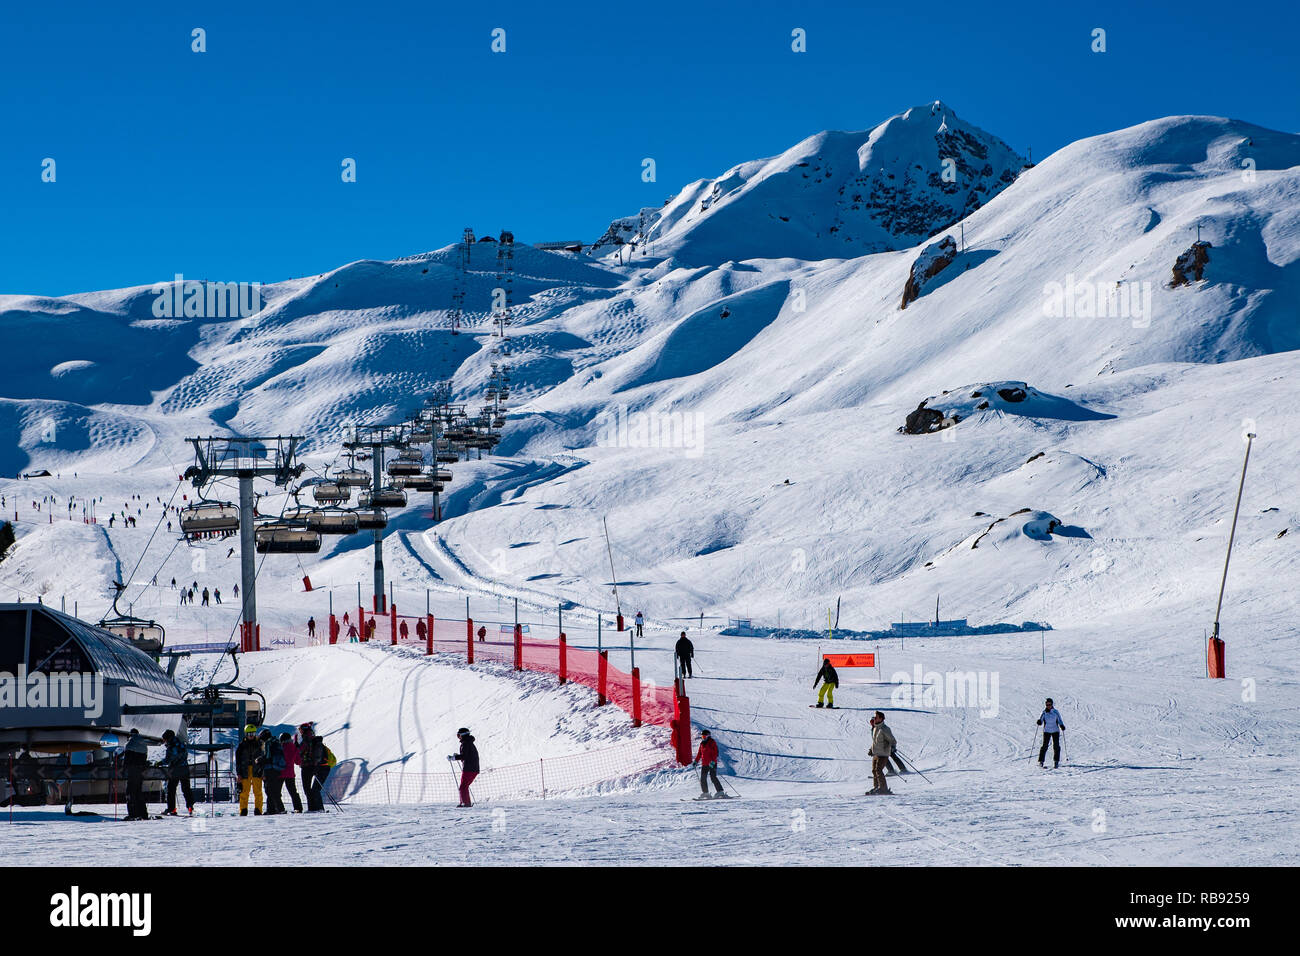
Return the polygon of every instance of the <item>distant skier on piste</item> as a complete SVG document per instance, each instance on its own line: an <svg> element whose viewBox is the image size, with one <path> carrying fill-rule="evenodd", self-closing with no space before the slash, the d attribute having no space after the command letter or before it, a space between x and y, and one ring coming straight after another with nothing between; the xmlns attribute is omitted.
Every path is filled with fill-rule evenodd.
<svg viewBox="0 0 1300 956"><path fill-rule="evenodd" d="M1045 702L1045 709L1036 723L1043 727L1043 739L1039 754L1038 761L1040 768L1044 766L1044 760L1049 742L1053 745L1054 769L1059 767L1061 755L1060 740L1060 732L1064 730L1065 726L1058 711L1054 709L1053 700L1049 697Z"/></svg>
<svg viewBox="0 0 1300 956"><path fill-rule="evenodd" d="M679 663L679 670L682 677L692 677L692 662L694 654L693 644L687 637L686 632L682 631L678 640L675 645L675 655Z"/></svg>
<svg viewBox="0 0 1300 956"><path fill-rule="evenodd" d="M462 762L462 769L459 787L459 807L472 807L469 788L480 771L479 755L475 743L475 739L467 727L458 728L457 737L460 743L460 750L458 754L449 755L448 759Z"/></svg>
<svg viewBox="0 0 1300 956"><path fill-rule="evenodd" d="M644 618L642 612L638 611L635 617L635 634L638 639L643 636L643 630Z"/></svg>
<svg viewBox="0 0 1300 956"><path fill-rule="evenodd" d="M887 795L893 792L887 787L886 772L888 761L896 747L896 739L885 722L885 717L881 711L876 711L870 722L872 729L872 740L869 752L872 757L872 771L874 786L866 795Z"/></svg>
<svg viewBox="0 0 1300 956"><path fill-rule="evenodd" d="M834 709L834 691L838 686L838 676L837 672L828 659L824 659L822 666L815 677L813 687L817 688L818 682L822 684L821 689L818 694L817 708L828 707Z"/></svg>
<svg viewBox="0 0 1300 956"><path fill-rule="evenodd" d="M719 748L708 729L701 731L701 742L693 764L701 767L700 783L702 792L700 799L709 799L708 784L710 777L716 792L713 798L727 798L717 774L717 767L719 756Z"/></svg>

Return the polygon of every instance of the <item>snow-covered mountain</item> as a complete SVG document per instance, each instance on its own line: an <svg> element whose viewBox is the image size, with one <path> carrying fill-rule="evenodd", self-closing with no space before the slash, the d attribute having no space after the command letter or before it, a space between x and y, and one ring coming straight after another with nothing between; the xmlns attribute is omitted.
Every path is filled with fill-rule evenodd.
<svg viewBox="0 0 1300 956"><path fill-rule="evenodd" d="M778 156L738 164L716 179L691 182L659 210L643 210L639 216L616 220L592 247L594 255L626 242L649 246L654 254L672 256L682 263L701 265L756 258L848 258L909 247L939 232L978 209L1013 182L1025 166L1025 161L1001 140L960 119L951 108L937 101L896 115L865 132L826 131L810 136Z"/></svg>
<svg viewBox="0 0 1300 956"><path fill-rule="evenodd" d="M1285 385L1300 360L1300 138L1217 117L1170 117L1071 144L1029 170L1010 149L939 104L908 110L865 134L820 133L781 155L684 189L661 213L651 256L589 258L515 246L515 400L501 453L456 486L440 537L466 569L585 602L606 599L607 557L587 540L606 514L631 598L657 609L708 608L804 622L840 594L872 625L944 591L973 619L1045 619L1061 626L1161 607L1163 619L1199 626L1224 533L1225 488L1238 464L1243 419L1262 433L1251 486L1262 496L1239 539L1243 565L1271 570L1238 582L1241 612L1274 615L1290 600L1269 583L1296 558L1289 474L1300 453ZM451 336L446 318L458 263L455 246L389 263L367 261L262 288L263 308L242 318L159 317L152 287L56 298L0 297L5 340L25 359L3 382L0 468L178 473L185 434L218 429L302 432L326 462L348 422L411 412L435 381L453 376L460 397L480 395L490 364L487 311L498 280L495 244L473 248L466 301L470 334ZM962 547L977 532L1028 507L1088 536L1014 534L994 549ZM916 436L898 432L923 399L954 427ZM1205 255L1200 279L1174 285L1173 267L1199 239ZM920 258L925 276L905 309L899 307ZM1022 386L1030 402L995 397ZM954 183L942 178L947 157L956 158ZM423 528L411 514L401 533Z"/></svg>

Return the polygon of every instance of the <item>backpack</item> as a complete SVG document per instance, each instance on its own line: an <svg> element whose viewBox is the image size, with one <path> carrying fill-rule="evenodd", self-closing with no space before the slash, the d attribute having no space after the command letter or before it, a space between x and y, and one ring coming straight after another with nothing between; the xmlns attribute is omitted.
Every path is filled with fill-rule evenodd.
<svg viewBox="0 0 1300 956"><path fill-rule="evenodd" d="M325 766L331 768L337 764L337 759L333 752L326 746L323 746L325 761Z"/></svg>

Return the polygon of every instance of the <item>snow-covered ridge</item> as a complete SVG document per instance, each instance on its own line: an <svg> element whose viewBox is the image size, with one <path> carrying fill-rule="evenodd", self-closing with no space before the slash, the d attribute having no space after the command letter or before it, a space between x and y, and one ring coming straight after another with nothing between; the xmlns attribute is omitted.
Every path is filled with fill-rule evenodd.
<svg viewBox="0 0 1300 956"><path fill-rule="evenodd" d="M867 131L828 131L813 135L778 156L739 164L715 179L693 182L648 220L646 235L627 235L645 216L616 220L592 249L598 255L617 239L640 244L652 240L655 255L673 255L680 263L700 264L756 258L842 258L909 247L938 233L988 202L1017 178L1026 162L1001 140L959 118L951 108L939 101L903 111Z"/></svg>

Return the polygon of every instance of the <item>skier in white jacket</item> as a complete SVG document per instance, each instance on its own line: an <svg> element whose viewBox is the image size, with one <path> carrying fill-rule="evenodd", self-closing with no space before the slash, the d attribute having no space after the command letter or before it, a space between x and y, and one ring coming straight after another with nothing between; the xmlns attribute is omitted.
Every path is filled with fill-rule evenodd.
<svg viewBox="0 0 1300 956"><path fill-rule="evenodd" d="M1048 698L1045 702L1045 709L1036 723L1043 727L1043 740L1038 759L1040 768L1044 766L1044 761L1049 741L1053 745L1054 768L1059 767L1061 753L1060 742L1060 734L1065 728L1059 712L1054 708L1052 699Z"/></svg>

